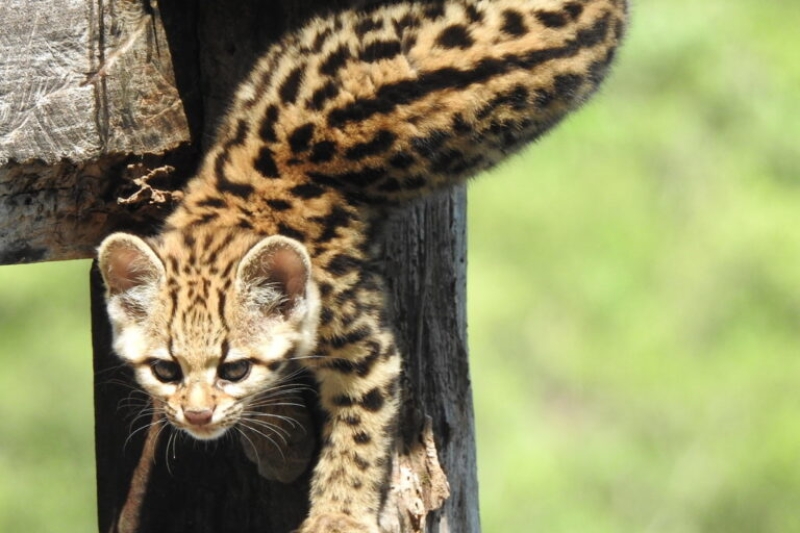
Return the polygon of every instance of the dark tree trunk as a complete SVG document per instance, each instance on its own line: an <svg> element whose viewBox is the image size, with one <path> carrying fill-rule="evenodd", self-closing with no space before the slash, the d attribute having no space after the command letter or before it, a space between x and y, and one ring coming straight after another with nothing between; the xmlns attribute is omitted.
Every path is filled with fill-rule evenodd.
<svg viewBox="0 0 800 533"><path fill-rule="evenodd" d="M319 12L377 0L175 0L160 3L155 0L5 0L0 3L0 233L0 264L89 257L103 236L118 229L150 234L174 205L175 195L192 173L235 88L261 52L284 33ZM479 532L471 395L467 362L465 307L465 193L461 190L431 199L400 214L390 223L384 244L385 266L400 343L406 354L404 411L391 497L384 519L394 532ZM291 413L308 425L309 432L293 432L280 453L257 441L250 448L233 438L206 445L147 429L146 398L112 352L99 275L93 271L91 284L95 382L98 517L100 532L235 532L286 533L298 525L307 511L308 456L314 445L314 408ZM288 483L266 479L297 478ZM313 394L302 400L313 406ZM258 468L249 456L259 456Z"/></svg>

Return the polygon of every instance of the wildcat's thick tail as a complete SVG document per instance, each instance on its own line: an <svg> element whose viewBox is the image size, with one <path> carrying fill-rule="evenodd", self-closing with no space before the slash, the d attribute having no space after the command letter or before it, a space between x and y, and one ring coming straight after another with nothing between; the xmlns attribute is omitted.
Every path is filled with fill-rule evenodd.
<svg viewBox="0 0 800 533"><path fill-rule="evenodd" d="M603 81L624 33L627 11L626 0L451 0L435 3L402 3L365 12L348 11L314 21L267 54L240 91L218 146L240 147L244 156L227 158L252 164L255 183L265 176L274 188L274 179L346 191L355 200L373 204L395 204L458 181L492 165L544 133L584 102ZM214 167L216 154L210 154L208 165Z"/></svg>

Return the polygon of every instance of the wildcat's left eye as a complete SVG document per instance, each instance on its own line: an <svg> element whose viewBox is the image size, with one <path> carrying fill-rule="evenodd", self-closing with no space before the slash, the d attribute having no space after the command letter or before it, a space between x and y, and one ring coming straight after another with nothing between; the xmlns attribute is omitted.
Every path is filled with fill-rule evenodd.
<svg viewBox="0 0 800 533"><path fill-rule="evenodd" d="M245 359L236 361L223 363L218 370L219 377L224 380L234 382L240 381L248 375L252 367L251 361Z"/></svg>

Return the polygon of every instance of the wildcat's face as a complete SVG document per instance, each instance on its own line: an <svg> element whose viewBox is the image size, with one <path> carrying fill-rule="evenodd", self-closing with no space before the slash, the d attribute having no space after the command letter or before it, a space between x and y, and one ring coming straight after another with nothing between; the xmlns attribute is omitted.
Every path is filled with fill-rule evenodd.
<svg viewBox="0 0 800 533"><path fill-rule="evenodd" d="M316 289L310 278L310 265L307 253L300 243L283 237L269 237L243 249L229 248L224 259L210 260L186 246L186 236L166 236L152 246L135 236L115 234L105 240L99 250L100 266L107 289L107 306L114 332L114 351L134 369L136 380L152 397L154 406L162 411L172 424L199 439L215 439L240 422L257 424L255 409L261 396L278 386L281 373L291 359L308 354L314 347L318 307Z"/></svg>
<svg viewBox="0 0 800 533"><path fill-rule="evenodd" d="M144 342L128 342L132 336L149 337L139 326L130 327L115 343L115 350L134 367L136 380L151 396L172 424L199 439L211 439L219 437L228 429L237 424L260 394L272 390L289 360L298 353L297 346L303 342L296 325L282 318L266 319L256 331L250 330L248 335L227 335L215 323L217 317L205 309L200 309L186 317L177 317L170 329L173 335L152 335ZM147 320L146 328L154 333L169 322L167 317L157 315Z"/></svg>

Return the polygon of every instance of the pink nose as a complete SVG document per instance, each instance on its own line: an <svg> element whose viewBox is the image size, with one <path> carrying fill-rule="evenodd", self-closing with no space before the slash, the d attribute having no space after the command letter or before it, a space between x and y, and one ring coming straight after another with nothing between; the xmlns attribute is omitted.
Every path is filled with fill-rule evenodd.
<svg viewBox="0 0 800 533"><path fill-rule="evenodd" d="M211 421L213 412L211 409L203 409L199 410L193 409L184 410L184 416L187 421L191 424L197 426L202 426L207 424Z"/></svg>

